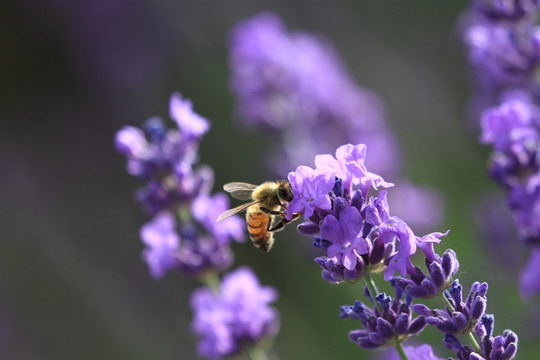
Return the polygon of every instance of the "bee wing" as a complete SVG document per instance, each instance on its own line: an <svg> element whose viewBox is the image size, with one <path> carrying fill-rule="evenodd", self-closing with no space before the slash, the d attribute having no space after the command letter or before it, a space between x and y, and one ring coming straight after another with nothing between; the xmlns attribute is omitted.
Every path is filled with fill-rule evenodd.
<svg viewBox="0 0 540 360"><path fill-rule="evenodd" d="M219 216L216 221L220 221L225 219L231 216L241 212L245 210L251 206L257 204L261 202L261 200L256 200L258 201L254 201L240 205L240 206L230 209L226 211Z"/></svg>
<svg viewBox="0 0 540 360"><path fill-rule="evenodd" d="M231 194L231 196L237 199L242 200L250 200L252 192L258 187L249 183L237 182L232 182L224 185L223 189Z"/></svg>

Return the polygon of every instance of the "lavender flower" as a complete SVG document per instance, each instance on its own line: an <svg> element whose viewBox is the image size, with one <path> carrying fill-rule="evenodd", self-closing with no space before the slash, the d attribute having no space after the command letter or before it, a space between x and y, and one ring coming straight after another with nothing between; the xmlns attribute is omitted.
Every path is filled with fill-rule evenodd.
<svg viewBox="0 0 540 360"><path fill-rule="evenodd" d="M540 63L540 28L535 23L538 17L539 4L537 0L508 1L474 0L465 22L464 41L468 50L469 60L474 70L476 90L476 97L490 98L480 110L482 131L480 142L494 146L490 161L490 175L507 191L508 203L518 230L520 239L527 245L535 247L540 243L540 225L537 220L540 215L540 199L538 155L540 148L540 110L538 104L538 86L535 73ZM521 293L528 298L539 293L539 289L522 280Z"/></svg>
<svg viewBox="0 0 540 360"><path fill-rule="evenodd" d="M240 352L244 346L254 345L264 339L273 337L279 329L278 311L268 305L277 299L277 293L273 288L261 286L254 274L249 268L242 267L224 276L219 293L217 293L205 287L196 289L191 298L191 305L194 312L194 318L192 324L192 331L201 338L197 347L200 355L211 359L220 359L226 356Z"/></svg>
<svg viewBox="0 0 540 360"><path fill-rule="evenodd" d="M245 124L271 131L278 138L279 145L270 152L274 156L268 161L277 173L282 173L301 164L306 164L318 153L328 153L343 143L366 143L374 154L367 162L367 166L388 178L399 179L400 154L395 137L389 130L384 117L383 105L376 95L356 85L336 51L326 39L301 32L288 32L280 18L271 13L262 13L240 23L231 31L229 60L231 71L231 86L237 100L236 113ZM400 214L411 214L410 221L415 221L414 226L431 227L441 220L439 199L433 192L409 185L409 197L414 197L415 203L399 196L394 199ZM430 216L417 216L417 208L434 208ZM339 175L347 189L349 180ZM323 184L329 186L333 179L326 179ZM306 209L309 218L310 208L316 205L310 204ZM316 163L318 169L323 167Z"/></svg>
<svg viewBox="0 0 540 360"><path fill-rule="evenodd" d="M320 257L315 260L323 270L322 277L329 282L355 281L362 277L365 271L375 272L385 270L385 280L390 280L396 271L404 277L415 270L410 259L419 246L428 251L432 242L438 242L443 233L434 233L421 238L417 237L402 219L390 215L385 190L379 192L378 197L372 196L368 198L368 192L381 188L394 186L378 175L369 171L365 165L366 155L366 146L362 144L354 146L349 144L339 147L336 151L336 157L329 155L319 155L315 157L315 169L305 166L300 166L288 176L293 192L293 199L290 203L286 212L286 218L290 219L295 213L302 213L307 221L299 226L299 231L307 235L316 235L315 244L327 252L327 256Z"/></svg>
<svg viewBox="0 0 540 360"><path fill-rule="evenodd" d="M374 349L383 346L391 346L400 344L408 338L421 332L426 325L426 320L423 316L419 316L413 319L410 307L410 299L404 302L397 296L393 299L384 293L381 293L376 296L376 301L378 305L371 309L359 301L355 301L354 306L342 306L340 317L348 319L359 319L365 328L349 332L349 339L360 347L367 349Z"/></svg>
<svg viewBox="0 0 540 360"><path fill-rule="evenodd" d="M446 360L439 357L434 354L431 346L427 344L424 344L416 347L412 346L404 346L404 350L409 360ZM381 360L400 360L399 356L395 349L390 350L382 356L377 359Z"/></svg>
<svg viewBox="0 0 540 360"><path fill-rule="evenodd" d="M520 286L521 294L523 298L527 299L531 297L535 294L540 293L540 247L533 247L531 251L530 258L521 273L520 280Z"/></svg>
<svg viewBox="0 0 540 360"><path fill-rule="evenodd" d="M140 233L141 238L147 247L143 252L143 258L148 264L151 275L156 279L164 276L167 271L174 267L177 261L176 256L180 243L180 238L175 229L176 223L172 214L164 212L156 215L152 221L142 226Z"/></svg>
<svg viewBox="0 0 540 360"><path fill-rule="evenodd" d="M126 126L116 134L115 143L117 150L127 157L127 172L146 181L146 185L136 192L136 199L155 218L141 228L141 238L147 247L143 252L143 259L148 265L153 278L161 278L171 269L199 278L209 271L221 271L232 265L233 255L228 246L233 239L240 242L245 240L245 222L238 216L233 216L217 225L216 220L217 216L229 207L228 198L222 193L211 196L210 192L213 182L213 170L207 166L196 166L198 147L201 138L210 128L208 120L194 112L190 101L182 98L180 94L176 93L171 96L169 109L171 118L175 121L178 129L168 129L160 118L150 118L145 122L142 130L131 126Z"/></svg>
<svg viewBox="0 0 540 360"><path fill-rule="evenodd" d="M128 173L148 181L147 185L138 191L136 198L151 215L163 210L172 210L180 202L189 202L199 193L208 194L213 184L213 173L209 167L202 167L194 171L193 166L196 159L200 137L209 129L208 121L192 111L190 100L183 100L179 93L172 94L170 103L171 115L177 124L179 129L167 129L163 121L156 117L148 119L141 130L132 126L126 126L117 133L115 139L116 150L127 157L127 169Z"/></svg>
<svg viewBox="0 0 540 360"><path fill-rule="evenodd" d="M467 334L474 330L479 320L484 315L487 301L486 296L488 285L484 283L475 282L472 286L467 298L463 302L462 288L457 279L452 285L451 289L445 294L453 309L439 310L432 310L422 304L417 304L413 305L414 311L421 315L426 316L427 323L434 326L439 330L448 334Z"/></svg>

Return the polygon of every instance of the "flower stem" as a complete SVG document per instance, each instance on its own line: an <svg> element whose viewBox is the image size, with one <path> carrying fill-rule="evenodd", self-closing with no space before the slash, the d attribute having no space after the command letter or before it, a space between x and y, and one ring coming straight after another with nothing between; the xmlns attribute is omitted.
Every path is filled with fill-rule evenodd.
<svg viewBox="0 0 540 360"><path fill-rule="evenodd" d="M401 360L408 360L408 358L401 343L399 343L395 345L395 347L398 353Z"/></svg>
<svg viewBox="0 0 540 360"><path fill-rule="evenodd" d="M250 349L248 353L248 358L251 360L268 360L268 358L264 350L257 346L255 346Z"/></svg>
<svg viewBox="0 0 540 360"><path fill-rule="evenodd" d="M472 332L469 332L467 335L471 344L476 352L481 355L483 354L483 353L478 344ZM446 296L445 296L443 292L440 296L442 298L444 303L448 309L452 312L456 311Z"/></svg>
<svg viewBox="0 0 540 360"><path fill-rule="evenodd" d="M220 292L220 281L219 277L215 271L211 270L207 271L202 275L200 279L202 283L206 285L214 294L219 294Z"/></svg>
<svg viewBox="0 0 540 360"><path fill-rule="evenodd" d="M379 309L381 311L382 311L382 307L381 306L375 299L376 296L379 292L378 288L373 280L369 271L366 271L363 277L369 292L373 300Z"/></svg>

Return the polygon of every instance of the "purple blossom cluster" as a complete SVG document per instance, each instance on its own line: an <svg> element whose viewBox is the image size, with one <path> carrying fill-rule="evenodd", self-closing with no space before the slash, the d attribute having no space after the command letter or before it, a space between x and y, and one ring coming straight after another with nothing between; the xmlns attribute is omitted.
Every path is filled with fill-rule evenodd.
<svg viewBox="0 0 540 360"><path fill-rule="evenodd" d="M390 200L403 215L407 214L408 219L414 227L433 228L442 218L440 198L436 192L430 189L413 186L399 176L400 154L396 140L386 124L383 104L375 94L358 86L351 77L337 52L327 39L302 32L288 32L282 20L274 14L265 12L239 23L230 34L229 59L231 74L231 87L237 100L236 113L245 124L272 132L278 139L270 160L271 167L280 174L307 163L317 154L330 152L343 143L365 143L375 155L367 162L370 168L388 178L396 179L407 184L408 192ZM416 217L419 208L429 208L433 210Z"/></svg>
<svg viewBox="0 0 540 360"><path fill-rule="evenodd" d="M507 203L510 209L522 243L530 246L533 255L540 247L540 157L536 154L540 153L540 110L538 102L540 93L535 73L540 62L540 28L536 24L540 4L535 0L511 1L476 0L472 2L471 8L465 16L463 35L468 52L469 61L472 66L476 89L474 103L479 113L481 128L480 142L493 146L489 164L489 175L504 188L507 194ZM537 257L531 255L528 266L522 271L520 286L522 297L528 298L535 294L540 294L540 262L536 261ZM536 277L537 281L530 281Z"/></svg>
<svg viewBox="0 0 540 360"><path fill-rule="evenodd" d="M163 120L156 118L147 119L142 129L127 125L116 134L115 142L117 150L127 157L127 172L146 181L144 187L137 191L136 199L154 218L140 228L140 236L146 247L143 251L142 258L147 263L151 276L157 279L163 277L170 269L195 277L209 285L194 291L191 300L194 316L192 331L199 337L198 350L200 355L213 360L241 351L244 345L254 346L261 340L275 335L279 328L278 313L268 305L277 298L277 292L272 288L260 286L253 272L246 267L225 275L221 284L216 273L228 269L233 261L233 254L229 246L232 240L244 242L246 223L237 214L217 223L218 216L229 208L229 198L223 193L210 194L214 175L209 166L197 166L198 145L201 138L209 129L209 122L193 111L191 102L182 98L179 94L173 94L170 101L170 115L177 125L175 129L167 129Z"/></svg>
<svg viewBox="0 0 540 360"><path fill-rule="evenodd" d="M145 185L136 192L136 200L154 217L151 221L141 227L140 236L146 248L143 252L143 259L147 262L151 275L155 278L161 278L171 269L194 276L201 276L208 271L222 271L232 264L233 256L228 246L231 240L244 241L245 222L238 216L230 217L217 226L216 220L220 213L229 208L228 196L221 193L210 196L213 180L213 173L211 168L207 166L196 167L199 141L210 128L209 121L193 111L191 101L182 98L180 94L174 93L170 100L170 115L177 127L169 130L162 119L155 117L148 119L141 129L131 126L126 126L117 133L115 139L116 150L127 157L127 172L146 181Z"/></svg>
<svg viewBox="0 0 540 360"><path fill-rule="evenodd" d="M419 333L429 324L446 334L446 338L453 336L470 336L474 332L483 343L472 350L466 347L451 347L460 360L497 359L512 359L517 352L517 337L507 331L500 337L492 338L492 328L486 329L487 283L475 282L465 300L459 280L453 280L460 268L456 253L451 249L447 249L442 256L436 253L434 245L449 233L436 232L420 237L415 235L408 225L401 219L391 215L386 198L387 190L377 190L382 187L392 187L382 177L369 171L365 164L367 147L363 144L355 145L348 144L337 148L335 157L327 154L315 156L315 169L303 165L287 175L293 192L293 199L289 204L285 215L288 219L303 213L305 222L298 226L298 232L314 237L314 245L327 253L314 261L322 268L322 277L331 283L354 282L362 278L367 283L366 294L375 307L371 308L359 301L341 308L341 318L359 319L364 328L352 331L349 335L350 340L362 348L371 349L392 345L404 351L400 344L411 336ZM378 292L370 274L383 271L385 281L390 281L396 292L394 299ZM432 309L424 304L411 304L414 298L430 299L437 296L442 298L447 304L446 309ZM426 272L413 264L411 258L419 250L423 253ZM418 358L437 359L429 349L425 348ZM493 348L499 349L502 337L505 357L495 357ZM411 310L420 315L413 319Z"/></svg>
<svg viewBox="0 0 540 360"><path fill-rule="evenodd" d="M198 346L198 352L201 356L211 359L220 359L226 356L238 353L245 347L253 346L261 340L275 336L279 328L279 320L277 311L268 305L277 299L277 293L274 288L261 286L253 272L246 266L224 275L219 292L214 292L207 287L197 288L191 296L191 303L194 313L192 328L193 332L201 337Z"/></svg>
<svg viewBox="0 0 540 360"><path fill-rule="evenodd" d="M375 299L378 305L371 309L359 301L355 301L354 306L342 306L340 318L349 319L359 319L365 328L349 332L349 339L360 347L367 349L374 349L383 346L391 346L401 343L410 337L419 333L424 329L427 324L424 316L420 315L413 319L410 304L410 297L405 301L401 301L401 296L396 295L394 299L384 293L379 293Z"/></svg>
<svg viewBox="0 0 540 360"><path fill-rule="evenodd" d="M386 190L379 191L377 196L367 196L371 189L375 191L381 187L393 187L380 176L367 170L365 163L367 145L361 144L354 146L349 144L339 147L336 151L336 157L327 154L315 156L315 169L303 165L287 175L293 192L293 199L288 206L286 217L290 219L296 213L302 213L306 221L298 226L299 233L315 236L315 245L326 251L326 256L319 257L315 260L323 270L322 275L325 280L334 283L345 281L355 281L361 278L365 271L374 272L385 271L384 278L389 281L397 270L403 277L416 270L409 258L419 249L428 252L432 249L431 243L440 241L441 233L433 233L421 238L416 236L411 229L402 219L390 215Z"/></svg>

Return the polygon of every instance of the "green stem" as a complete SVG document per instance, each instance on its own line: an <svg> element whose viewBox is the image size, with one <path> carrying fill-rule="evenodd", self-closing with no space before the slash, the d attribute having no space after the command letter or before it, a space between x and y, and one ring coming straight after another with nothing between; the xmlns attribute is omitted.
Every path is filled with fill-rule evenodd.
<svg viewBox="0 0 540 360"><path fill-rule="evenodd" d="M206 272L205 272L203 276L201 278L201 282L205 284L214 294L219 294L220 292L220 281L219 277L216 272L215 272L211 270Z"/></svg>
<svg viewBox="0 0 540 360"><path fill-rule="evenodd" d="M478 354L483 354L481 349L480 349L479 345L474 336L472 332L469 332L467 335L468 338L470 343ZM445 296L443 292L440 296L448 309L452 312L456 311L455 310L454 308L446 296Z"/></svg>
<svg viewBox="0 0 540 360"><path fill-rule="evenodd" d="M371 276L369 271L366 271L363 277L369 292L373 300L379 309L382 312L382 308L375 298L379 291L376 285Z"/></svg>
<svg viewBox="0 0 540 360"><path fill-rule="evenodd" d="M395 345L395 347L398 353L401 360L408 360L408 358L401 343L399 343Z"/></svg>
<svg viewBox="0 0 540 360"><path fill-rule="evenodd" d="M248 353L248 358L251 360L268 360L268 358L264 350L257 346L256 346L252 348L251 348Z"/></svg>

